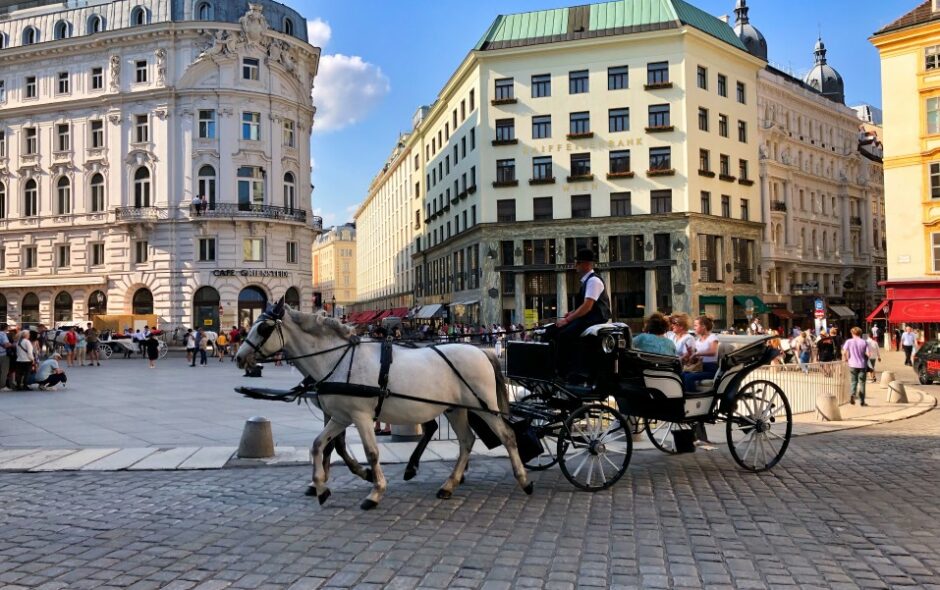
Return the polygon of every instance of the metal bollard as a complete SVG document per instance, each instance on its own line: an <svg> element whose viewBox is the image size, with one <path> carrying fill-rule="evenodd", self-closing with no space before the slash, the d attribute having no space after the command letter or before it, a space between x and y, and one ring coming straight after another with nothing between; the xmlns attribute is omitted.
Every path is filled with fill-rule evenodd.
<svg viewBox="0 0 940 590"><path fill-rule="evenodd" d="M896 380L895 372L887 371L883 371L881 375L880 386L885 389L888 389L891 382Z"/></svg>
<svg viewBox="0 0 940 590"><path fill-rule="evenodd" d="M889 385L887 400L890 403L908 403L908 399L906 393L906 389L903 383L896 381L892 381Z"/></svg>
<svg viewBox="0 0 940 590"><path fill-rule="evenodd" d="M237 457L242 458L269 458L275 455L272 429L271 423L267 418L256 416L248 419L245 424L237 453Z"/></svg>

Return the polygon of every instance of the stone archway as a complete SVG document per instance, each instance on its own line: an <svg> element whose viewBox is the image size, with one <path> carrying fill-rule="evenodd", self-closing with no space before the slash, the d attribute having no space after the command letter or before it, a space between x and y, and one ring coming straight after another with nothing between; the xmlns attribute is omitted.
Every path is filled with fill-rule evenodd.
<svg viewBox="0 0 940 590"><path fill-rule="evenodd" d="M264 310L267 305L268 297L261 287L250 285L242 289L238 297L238 322L241 327L249 328L256 321L258 317Z"/></svg>

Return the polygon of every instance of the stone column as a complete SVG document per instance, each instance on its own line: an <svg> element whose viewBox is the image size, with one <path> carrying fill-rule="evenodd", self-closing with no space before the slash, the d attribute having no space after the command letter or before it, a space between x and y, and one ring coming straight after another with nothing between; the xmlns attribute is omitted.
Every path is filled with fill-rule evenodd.
<svg viewBox="0 0 940 590"><path fill-rule="evenodd" d="M841 224L843 260L850 260L845 256L854 256L851 246L851 230L849 221L851 214L849 196L844 194L840 196L841 205L840 208Z"/></svg>
<svg viewBox="0 0 940 590"><path fill-rule="evenodd" d="M557 306L557 311L558 317L563 317L568 311L567 298L568 294L567 289L566 272L563 271L556 273L556 293L558 305Z"/></svg>
<svg viewBox="0 0 940 590"><path fill-rule="evenodd" d="M514 299L515 307L515 323L519 323L523 321L524 317L525 301L525 280L524 273L520 272L515 274L514 281L514 285L515 295Z"/></svg>
<svg viewBox="0 0 940 590"><path fill-rule="evenodd" d="M867 191L863 191L859 214L862 221L861 230L862 234L861 239L861 251L871 256L873 249L873 238L872 231L874 219L871 207L870 196Z"/></svg>
<svg viewBox="0 0 940 590"><path fill-rule="evenodd" d="M645 269L645 316L648 316L658 310L657 303L656 278L656 273L655 269Z"/></svg>
<svg viewBox="0 0 940 590"><path fill-rule="evenodd" d="M784 181L784 200L787 210L785 214L785 244L788 246L794 246L794 227L793 218L795 210L793 200L793 191L791 183L788 181Z"/></svg>
<svg viewBox="0 0 940 590"><path fill-rule="evenodd" d="M762 217L761 221L764 223L763 232L763 242L770 242L771 235L770 222L772 217L771 210L771 199L769 182L765 170L760 174L761 207Z"/></svg>

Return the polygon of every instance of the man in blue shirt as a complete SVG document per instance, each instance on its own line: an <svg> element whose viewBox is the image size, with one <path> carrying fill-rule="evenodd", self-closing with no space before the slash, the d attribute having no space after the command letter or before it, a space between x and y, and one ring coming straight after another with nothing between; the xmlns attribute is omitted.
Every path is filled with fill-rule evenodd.
<svg viewBox="0 0 940 590"><path fill-rule="evenodd" d="M58 362L61 358L60 354L56 353L40 364L35 377L35 381L40 390L53 390L59 383L63 384L67 382L67 378L64 372L60 368Z"/></svg>

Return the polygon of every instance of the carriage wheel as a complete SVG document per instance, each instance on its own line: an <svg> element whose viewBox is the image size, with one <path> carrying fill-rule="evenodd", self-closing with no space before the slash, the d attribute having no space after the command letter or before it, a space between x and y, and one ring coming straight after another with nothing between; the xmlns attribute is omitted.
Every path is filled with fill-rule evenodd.
<svg viewBox="0 0 940 590"><path fill-rule="evenodd" d="M110 345L104 344L99 346L99 355L105 359L110 359L113 353L113 350Z"/></svg>
<svg viewBox="0 0 940 590"><path fill-rule="evenodd" d="M556 464L558 460L556 453L558 446L558 437L555 430L547 429L551 423L543 419L533 418L531 422L532 426L538 431L544 430L544 435L539 438L543 450L538 456L524 463L524 466L531 471L541 471L550 468ZM544 398L537 394L528 394L519 399L517 403L533 405L548 409L544 402Z"/></svg>
<svg viewBox="0 0 940 590"><path fill-rule="evenodd" d="M673 433L678 430L691 430L693 425L656 420L646 420L644 429L648 438L657 449L668 454L677 454Z"/></svg>
<svg viewBox="0 0 940 590"><path fill-rule="evenodd" d="M168 353L169 347L164 343L166 342L160 342L159 345L159 358L162 359L166 357Z"/></svg>
<svg viewBox="0 0 940 590"><path fill-rule="evenodd" d="M755 472L765 471L775 466L786 452L792 433L792 414L790 404L783 390L776 384L766 381L754 381L743 386L735 398L733 408L727 419L726 431L729 448L735 461L743 468Z"/></svg>
<svg viewBox="0 0 940 590"><path fill-rule="evenodd" d="M565 421L563 433L559 438L557 455L562 472L569 481L578 488L589 491L597 491L609 488L623 476L629 464L632 453L632 437L628 427L629 421L618 411L603 404L596 403L579 407Z"/></svg>

